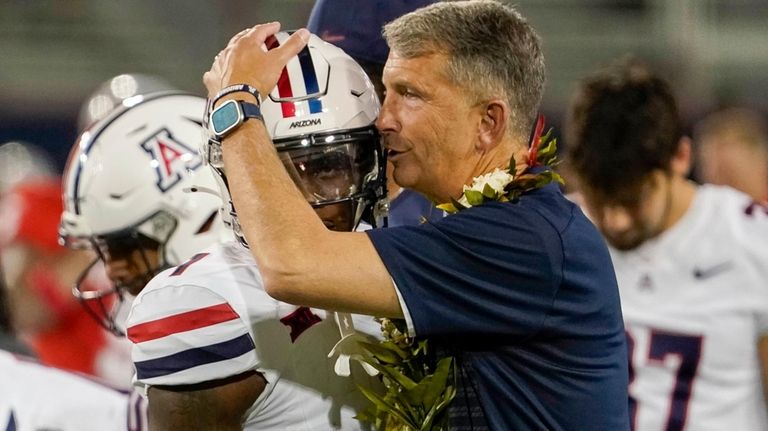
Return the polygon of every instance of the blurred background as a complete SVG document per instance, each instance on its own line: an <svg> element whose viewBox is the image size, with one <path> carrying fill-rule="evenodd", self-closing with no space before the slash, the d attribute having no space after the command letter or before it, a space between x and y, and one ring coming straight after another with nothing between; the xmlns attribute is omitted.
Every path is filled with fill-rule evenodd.
<svg viewBox="0 0 768 431"><path fill-rule="evenodd" d="M122 73L141 73L160 77L173 87L202 95L201 75L231 36L243 28L267 20L280 20L287 29L305 25L313 0L131 0L112 2L93 0L57 0L23 1L6 0L0 3L0 141L22 140L35 144L51 154L55 168L61 168L76 137L78 117L82 102L106 79ZM737 104L768 112L768 0L521 0L514 2L543 38L549 74L543 109L555 126L561 125L563 112L578 79L611 59L631 51L652 64L675 84L687 124L720 106ZM131 91L130 83L122 83L124 91Z"/></svg>

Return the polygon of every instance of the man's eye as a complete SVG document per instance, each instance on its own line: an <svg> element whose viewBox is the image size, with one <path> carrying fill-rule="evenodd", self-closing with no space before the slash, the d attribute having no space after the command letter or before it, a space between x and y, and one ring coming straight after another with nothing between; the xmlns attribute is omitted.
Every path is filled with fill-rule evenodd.
<svg viewBox="0 0 768 431"><path fill-rule="evenodd" d="M407 98L415 98L419 97L418 94L413 91L409 89L405 89L403 92L403 96Z"/></svg>

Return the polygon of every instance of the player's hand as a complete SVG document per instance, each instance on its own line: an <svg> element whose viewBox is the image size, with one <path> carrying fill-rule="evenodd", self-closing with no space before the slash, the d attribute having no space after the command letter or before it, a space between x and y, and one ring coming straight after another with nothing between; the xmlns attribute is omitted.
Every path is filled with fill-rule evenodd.
<svg viewBox="0 0 768 431"><path fill-rule="evenodd" d="M265 39L281 30L279 21L255 26L244 30L234 36L229 42L226 48L216 55L210 70L204 74L203 81L208 91L209 98L214 96L222 89L233 84L249 84L258 89L262 96L266 96L276 85L283 69L289 60L300 52L305 46L311 34L305 28L297 31L278 47L268 51L265 44Z"/></svg>

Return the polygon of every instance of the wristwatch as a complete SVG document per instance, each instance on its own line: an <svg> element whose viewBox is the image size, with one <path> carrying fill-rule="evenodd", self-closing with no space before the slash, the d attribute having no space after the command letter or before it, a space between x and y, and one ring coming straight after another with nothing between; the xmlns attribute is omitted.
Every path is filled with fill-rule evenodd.
<svg viewBox="0 0 768 431"><path fill-rule="evenodd" d="M245 121L250 118L256 118L263 121L263 117L258 105L239 100L228 100L218 107L214 109L210 116L209 127L210 131L215 139L220 140L237 128Z"/></svg>

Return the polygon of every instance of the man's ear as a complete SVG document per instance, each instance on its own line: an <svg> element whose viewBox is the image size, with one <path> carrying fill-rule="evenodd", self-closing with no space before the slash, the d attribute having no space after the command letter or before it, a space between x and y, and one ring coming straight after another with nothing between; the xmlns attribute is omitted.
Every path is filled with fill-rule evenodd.
<svg viewBox="0 0 768 431"><path fill-rule="evenodd" d="M481 109L478 131L478 138L476 142L476 149L482 151L487 151L492 149L498 145L503 139L505 134L507 133L509 108L503 100L499 99L495 99L484 103L478 108Z"/></svg>
<svg viewBox="0 0 768 431"><path fill-rule="evenodd" d="M679 139L678 146L670 162L671 169L673 173L686 177L689 175L692 162L692 142L690 138L686 136L684 136Z"/></svg>

